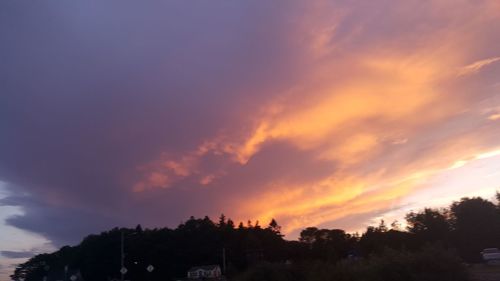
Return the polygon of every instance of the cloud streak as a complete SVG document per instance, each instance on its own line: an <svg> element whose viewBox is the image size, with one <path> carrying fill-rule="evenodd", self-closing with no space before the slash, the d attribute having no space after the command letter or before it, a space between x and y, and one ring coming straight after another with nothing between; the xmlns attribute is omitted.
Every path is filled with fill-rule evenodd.
<svg viewBox="0 0 500 281"><path fill-rule="evenodd" d="M30 251L23 251L19 252L15 251L0 251L0 254L5 257L8 258L12 259L29 258L35 255L37 253Z"/></svg>
<svg viewBox="0 0 500 281"><path fill-rule="evenodd" d="M458 76L461 76L475 74L481 70L483 68L487 66L497 62L500 61L500 57L493 57L486 59L477 61L464 67L459 71Z"/></svg>

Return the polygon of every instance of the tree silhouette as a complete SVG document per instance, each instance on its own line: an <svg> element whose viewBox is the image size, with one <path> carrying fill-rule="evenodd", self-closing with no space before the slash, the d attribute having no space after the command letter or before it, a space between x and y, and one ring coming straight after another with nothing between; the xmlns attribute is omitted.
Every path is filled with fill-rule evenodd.
<svg viewBox="0 0 500 281"><path fill-rule="evenodd" d="M125 278L129 280L141 280L160 281L185 276L187 270L192 266L222 263L222 252L225 251L229 274L235 275L246 270L250 266L264 262L285 264L287 260L292 264L303 262L311 264L324 262L331 265L356 253L368 258L374 255L384 255L389 248L393 251L389 259L392 263L394 256L408 258L406 252L424 249L426 244L439 242L446 248L455 248L464 260L470 262L479 262L479 252L484 248L500 246L500 207L489 201L479 198L464 198L445 209L440 210L427 208L417 212L406 214L407 232L394 228L388 230L383 219L377 227L368 227L361 237L356 234L352 235L340 229L322 229L315 227L307 227L301 231L298 241L288 241L284 239L279 225L275 219L271 220L266 228L260 228L258 222L253 225L249 219L246 227L241 221L235 230L233 221L222 214L216 224L207 216L200 218L191 217L174 229L164 228L144 229L139 225L133 229L121 228L114 228L96 235L88 235L77 246L65 246L53 253L37 255L17 267L12 276L13 281L38 281L46 277L49 281L62 280L66 266L72 272L80 272L85 280L106 281L120 276L120 241L123 233L125 250L125 266L128 270ZM150 263L156 268L151 274L145 270ZM299 275L292 274L287 276L294 276L301 280ZM459 280L457 279L431 279L435 280Z"/></svg>
<svg viewBox="0 0 500 281"><path fill-rule="evenodd" d="M483 248L496 247L500 246L499 240L500 230L500 217L497 207L491 202L478 197L473 198L463 198L459 201L452 204L450 208L451 214L451 222L453 229L453 239L462 257L468 261L479 261L480 257L479 253Z"/></svg>
<svg viewBox="0 0 500 281"><path fill-rule="evenodd" d="M437 210L437 209L426 208L420 212L413 212L413 211L406 215L407 227L408 231L415 234L421 241L430 242L435 242L439 241L443 242L447 241L450 237L451 228L448 215L446 212Z"/></svg>

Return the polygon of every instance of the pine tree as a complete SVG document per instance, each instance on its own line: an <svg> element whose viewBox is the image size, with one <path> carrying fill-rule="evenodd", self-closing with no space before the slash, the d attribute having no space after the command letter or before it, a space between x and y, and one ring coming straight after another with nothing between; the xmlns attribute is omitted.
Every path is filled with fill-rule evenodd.
<svg viewBox="0 0 500 281"><path fill-rule="evenodd" d="M228 219L226 225L228 228L234 229L234 225L235 226L233 221L230 219Z"/></svg>
<svg viewBox="0 0 500 281"><path fill-rule="evenodd" d="M272 230L273 232L277 234L281 234L281 227L273 217L271 221L269 224L268 229Z"/></svg>
<svg viewBox="0 0 500 281"><path fill-rule="evenodd" d="M224 228L222 227L226 226L226 218L224 214L221 214L219 218L219 222L218 225L220 228Z"/></svg>

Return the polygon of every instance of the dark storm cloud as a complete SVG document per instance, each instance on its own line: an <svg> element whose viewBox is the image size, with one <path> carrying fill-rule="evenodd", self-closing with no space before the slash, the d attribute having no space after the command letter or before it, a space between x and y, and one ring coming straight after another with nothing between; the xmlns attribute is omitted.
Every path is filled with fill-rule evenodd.
<svg viewBox="0 0 500 281"><path fill-rule="evenodd" d="M56 246L69 245L75 244L82 238L75 235L77 233L86 234L99 232L110 227L127 225L126 220L109 212L109 216L104 210L99 208L93 209L92 201L83 199L83 204L88 204L87 208L77 206L73 207L70 198L67 204L56 204L44 201L39 199L35 196L11 196L0 200L0 205L15 206L22 206L24 211L23 215L17 215L9 217L6 221L9 224L18 228L43 235L53 241ZM97 198L99 196L93 195Z"/></svg>
<svg viewBox="0 0 500 281"><path fill-rule="evenodd" d="M30 251L20 251L22 252L14 251L0 251L0 255L4 256L4 257L13 259L28 258L32 257L37 253ZM1 270L1 266L0 268Z"/></svg>
<svg viewBox="0 0 500 281"><path fill-rule="evenodd" d="M3 1L0 8L1 59L0 132L0 179L6 182L14 197L4 200L4 204L21 206L25 213L7 220L10 225L45 235L57 245L76 242L83 234L122 224L144 220L156 223L175 224L190 212L206 211L208 203L184 190L162 192L163 198L151 204L156 208L147 208L140 199L131 198L130 183L136 175L137 166L150 160L163 151L177 151L194 148L202 138L212 135L217 128L236 126L236 117L253 110L259 99L270 97L270 93L284 87L280 81L288 80L300 71L294 66L300 58L288 47L285 29L289 23L280 20L297 11L269 3L200 3L189 5L184 2L137 3L132 1L108 2L45 2L24 3L16 1ZM194 209L186 212L186 206Z"/></svg>

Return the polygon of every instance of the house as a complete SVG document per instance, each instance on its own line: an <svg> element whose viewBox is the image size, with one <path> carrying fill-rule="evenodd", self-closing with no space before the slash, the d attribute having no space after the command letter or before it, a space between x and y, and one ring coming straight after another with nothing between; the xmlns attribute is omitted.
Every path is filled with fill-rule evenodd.
<svg viewBox="0 0 500 281"><path fill-rule="evenodd" d="M198 266L190 268L187 274L188 279L220 279L222 275L221 268L217 265L208 265L206 266Z"/></svg>

